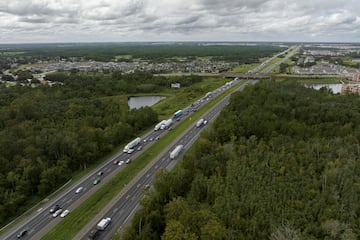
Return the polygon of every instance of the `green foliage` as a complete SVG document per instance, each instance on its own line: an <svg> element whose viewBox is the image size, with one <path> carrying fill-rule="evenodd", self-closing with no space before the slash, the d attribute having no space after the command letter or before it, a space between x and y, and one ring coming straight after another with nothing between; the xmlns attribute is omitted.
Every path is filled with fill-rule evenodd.
<svg viewBox="0 0 360 240"><path fill-rule="evenodd" d="M102 157L107 154L117 146L124 144L146 129L158 122L158 114L149 107L129 111L126 100L122 101L111 97L122 93L121 88L111 87L118 82L109 78L101 79L96 77L73 74L67 75L61 74L51 76L64 77L64 85L56 85L51 87L43 86L34 89L26 87L1 88L0 95L0 198L0 209L8 209L0 213L0 226L28 208L28 204L49 194L70 179L73 173L85 169L94 164ZM134 76L124 75L124 78L132 78L134 86L145 79L139 78L148 76L134 74Z"/></svg>
<svg viewBox="0 0 360 240"><path fill-rule="evenodd" d="M89 59L99 61L130 61L134 60L138 61L139 59L153 62L176 61L183 60L191 61L197 58L205 58L211 60L236 61L243 63L249 63L258 62L259 58L265 57L277 52L281 51L281 47L265 45L251 46L247 46L233 45L229 46L223 45L204 45L195 43L179 44L158 44L154 45L150 44L114 44L84 44L76 46L63 44L60 48L58 45L18 45L17 48L24 51L23 57L31 56L33 58L46 60L54 58L71 59L74 57ZM121 56L126 56L126 58L121 58Z"/></svg>
<svg viewBox="0 0 360 240"><path fill-rule="evenodd" d="M190 153L186 155L174 172L161 172L154 182L156 191L145 199L141 213L142 218L141 225L142 229L150 229L152 234L138 238L138 225L132 225L125 234L125 239L172 239L269 239L273 240L292 239L356 239L360 237L359 227L360 201L359 145L360 135L360 99L355 95L346 96L336 95L324 90L317 91L289 82L278 83L264 81L232 95L230 104L223 111L210 130L204 133ZM156 218L149 217L156 212Z"/></svg>

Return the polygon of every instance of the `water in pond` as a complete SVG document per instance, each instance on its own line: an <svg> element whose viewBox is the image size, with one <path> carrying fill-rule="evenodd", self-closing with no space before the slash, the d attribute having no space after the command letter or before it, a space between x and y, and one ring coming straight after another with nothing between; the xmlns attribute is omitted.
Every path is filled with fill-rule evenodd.
<svg viewBox="0 0 360 240"><path fill-rule="evenodd" d="M163 99L165 99L165 97L159 96L137 96L135 97L130 97L128 101L128 106L129 104L130 109L136 109L147 106L151 106Z"/></svg>
<svg viewBox="0 0 360 240"><path fill-rule="evenodd" d="M331 89L334 94L341 93L342 84L308 84L310 85L306 85L306 87L313 88L317 90L318 90L323 87L325 87Z"/></svg>

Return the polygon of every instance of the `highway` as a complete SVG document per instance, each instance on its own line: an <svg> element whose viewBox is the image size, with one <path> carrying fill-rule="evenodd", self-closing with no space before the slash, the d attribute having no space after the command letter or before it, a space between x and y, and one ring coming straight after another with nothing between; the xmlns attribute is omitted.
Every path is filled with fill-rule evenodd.
<svg viewBox="0 0 360 240"><path fill-rule="evenodd" d="M103 218L111 217L112 223L103 231L97 231L98 233L95 239L109 239L118 230L120 226L125 226L129 224L133 215L139 207L139 201L143 194L144 185L151 185L155 172L161 169L165 168L169 169L174 166L178 157L174 160L170 160L170 152L178 145L183 145L185 149L191 146L195 140L199 137L199 133L203 130L204 126L200 128L196 127L195 123L185 131L173 142L158 157L152 161L151 166L144 171L139 173L137 177L132 180L129 184L129 188L120 193L117 200L108 204L102 214L98 214L98 217L94 219L83 228L73 239L74 240L80 239L87 240L92 232L96 231L96 224ZM214 120L223 108L229 103L230 95L227 95L206 113L202 117L210 122ZM266 74L293 55L299 50L295 45L285 57L278 62L273 64L261 71L261 74ZM258 80L241 80L246 82L237 89L237 91L241 91L249 84L255 84ZM283 54L290 50L288 49L273 57L272 59L282 54Z"/></svg>
<svg viewBox="0 0 360 240"><path fill-rule="evenodd" d="M137 150L131 154L119 152L107 160L103 164L81 179L75 184L63 192L33 213L26 219L12 228L0 238L5 240L10 239L17 239L17 234L24 230L28 232L20 239L39 239L43 236L61 220L59 216L55 218L49 212L51 208L57 204L64 210L67 209L71 211L77 207L107 181L113 177L117 173L126 167L125 161L130 158L135 159L143 151L156 142L156 137L162 137L162 135L167 133L167 130L155 131L151 130L143 136L141 136L141 143L142 149L139 151ZM193 113L192 109L201 107L206 101L204 99L197 101L193 105L195 106L189 106L183 109L184 112L188 112L189 115ZM171 127L175 128L181 121L175 121ZM96 185L93 184L94 180L100 178L101 182ZM80 187L84 188L80 193L76 193L76 190ZM217 94L226 88L222 87L217 93ZM103 173L101 176L98 175L99 171ZM122 165L113 163L116 161Z"/></svg>
<svg viewBox="0 0 360 240"><path fill-rule="evenodd" d="M141 143L142 149L131 154L120 152L110 158L90 173L83 177L75 184L59 194L53 199L32 214L23 221L13 227L2 236L1 239L16 239L17 233L27 229L27 233L20 239L39 239L47 233L52 228L61 221L61 217L54 217L48 212L56 203L64 210L69 208L70 212L74 209L90 196L102 185L120 171L126 167L125 161L129 158L136 162L136 157L143 151L156 142L156 137L162 137L168 130L155 131L151 130L142 137ZM108 239L116 230L119 225L127 224L138 207L139 200L142 195L143 186L151 183L154 173L161 168L169 168L175 164L176 160L170 161L169 154L177 144L183 144L186 150L196 139L202 129L194 126L186 131L173 143L156 159L143 170L147 173L141 172L123 191L116 200L110 202L111 205L104 209L110 209L102 216L98 216L83 229L74 239L86 239L90 232L103 217L109 217L113 218L112 224L96 239ZM227 96L204 115L204 118L210 121L216 117L224 106L228 103L229 96ZM182 110L191 116L193 108L199 108L208 101L203 98ZM215 96L227 88L226 85L212 92ZM93 181L98 178L102 179L100 183L94 186ZM186 116L180 121L174 121L173 128L183 120ZM80 187L84 188L79 194L75 191ZM257 81L249 81L240 88L241 90L247 83L254 83ZM123 164L113 164L116 161ZM97 176L100 171L104 174ZM143 139L147 139L146 143Z"/></svg>
<svg viewBox="0 0 360 240"><path fill-rule="evenodd" d="M185 149L189 148L198 137L200 132L207 126L197 127L195 126L196 122L184 132L173 142L151 163L151 167L146 170L146 171L139 173L138 177L129 183L129 188L119 194L120 197L116 203L110 203L107 207L108 210L100 216L92 221L76 236L72 239L82 239L86 240L92 231L96 230L96 224L103 218L109 217L112 219L112 223L107 227L105 231L99 231L98 235L95 239L109 239L120 226L126 225L130 222L131 218L138 208L139 201L143 194L144 186L151 185L154 174L160 169L166 168L169 169L174 166L179 157L173 160L170 159L170 152L178 145L183 145ZM225 105L229 102L230 94L224 98L206 113L202 117L210 122L216 118ZM246 82L237 89L242 90L250 83L254 83L257 81L251 81L241 80ZM183 149L182 153L184 153Z"/></svg>

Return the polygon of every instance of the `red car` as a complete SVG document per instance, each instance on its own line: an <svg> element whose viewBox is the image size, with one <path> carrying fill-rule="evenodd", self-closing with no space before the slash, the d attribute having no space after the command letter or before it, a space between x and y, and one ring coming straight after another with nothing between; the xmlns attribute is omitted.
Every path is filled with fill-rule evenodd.
<svg viewBox="0 0 360 240"><path fill-rule="evenodd" d="M116 165L118 165L119 161L120 160L115 160L114 163Z"/></svg>

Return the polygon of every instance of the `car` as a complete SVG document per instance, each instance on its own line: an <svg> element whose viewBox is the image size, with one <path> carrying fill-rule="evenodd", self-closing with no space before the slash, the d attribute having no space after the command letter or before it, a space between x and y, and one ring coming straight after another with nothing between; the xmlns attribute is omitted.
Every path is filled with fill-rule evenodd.
<svg viewBox="0 0 360 240"><path fill-rule="evenodd" d="M70 210L65 210L65 211L61 213L60 217L63 218L68 215L69 211Z"/></svg>
<svg viewBox="0 0 360 240"><path fill-rule="evenodd" d="M139 152L142 148L142 146L139 146L137 149Z"/></svg>
<svg viewBox="0 0 360 240"><path fill-rule="evenodd" d="M100 183L101 182L101 178L98 178L93 181L93 185L96 185Z"/></svg>
<svg viewBox="0 0 360 240"><path fill-rule="evenodd" d="M161 138L158 136L154 139L159 140Z"/></svg>
<svg viewBox="0 0 360 240"><path fill-rule="evenodd" d="M99 171L97 174L99 176L101 176L105 173L103 171Z"/></svg>
<svg viewBox="0 0 360 240"><path fill-rule="evenodd" d="M62 213L62 209L61 208L59 209L58 210L54 212L52 216L54 217L52 218L55 218Z"/></svg>
<svg viewBox="0 0 360 240"><path fill-rule="evenodd" d="M26 235L28 231L29 230L23 230L17 234L17 238L19 239Z"/></svg>
<svg viewBox="0 0 360 240"><path fill-rule="evenodd" d="M115 165L119 164L119 160L115 160L114 163Z"/></svg>
<svg viewBox="0 0 360 240"><path fill-rule="evenodd" d="M132 154L130 153L134 152L134 150L135 149L131 148L127 151L128 154Z"/></svg>
<svg viewBox="0 0 360 240"><path fill-rule="evenodd" d="M153 141L153 138L150 138L149 141Z"/></svg>
<svg viewBox="0 0 360 240"><path fill-rule="evenodd" d="M203 124L206 125L208 121L206 120L204 120Z"/></svg>
<svg viewBox="0 0 360 240"><path fill-rule="evenodd" d="M144 139L143 142L146 143L147 141L147 139Z"/></svg>
<svg viewBox="0 0 360 240"><path fill-rule="evenodd" d="M125 163L127 164L131 163L131 159L129 159L131 158L127 159Z"/></svg>
<svg viewBox="0 0 360 240"><path fill-rule="evenodd" d="M124 164L124 161L121 161L117 164L120 166Z"/></svg>
<svg viewBox="0 0 360 240"><path fill-rule="evenodd" d="M74 192L77 194L83 191L83 187L81 187L77 188L78 189Z"/></svg>
<svg viewBox="0 0 360 240"><path fill-rule="evenodd" d="M91 231L88 237L90 239L96 239L99 235L99 230L97 229L95 229Z"/></svg>
<svg viewBox="0 0 360 240"><path fill-rule="evenodd" d="M60 207L57 203L56 205L55 205L51 208L49 212L52 213L54 213L61 208Z"/></svg>

